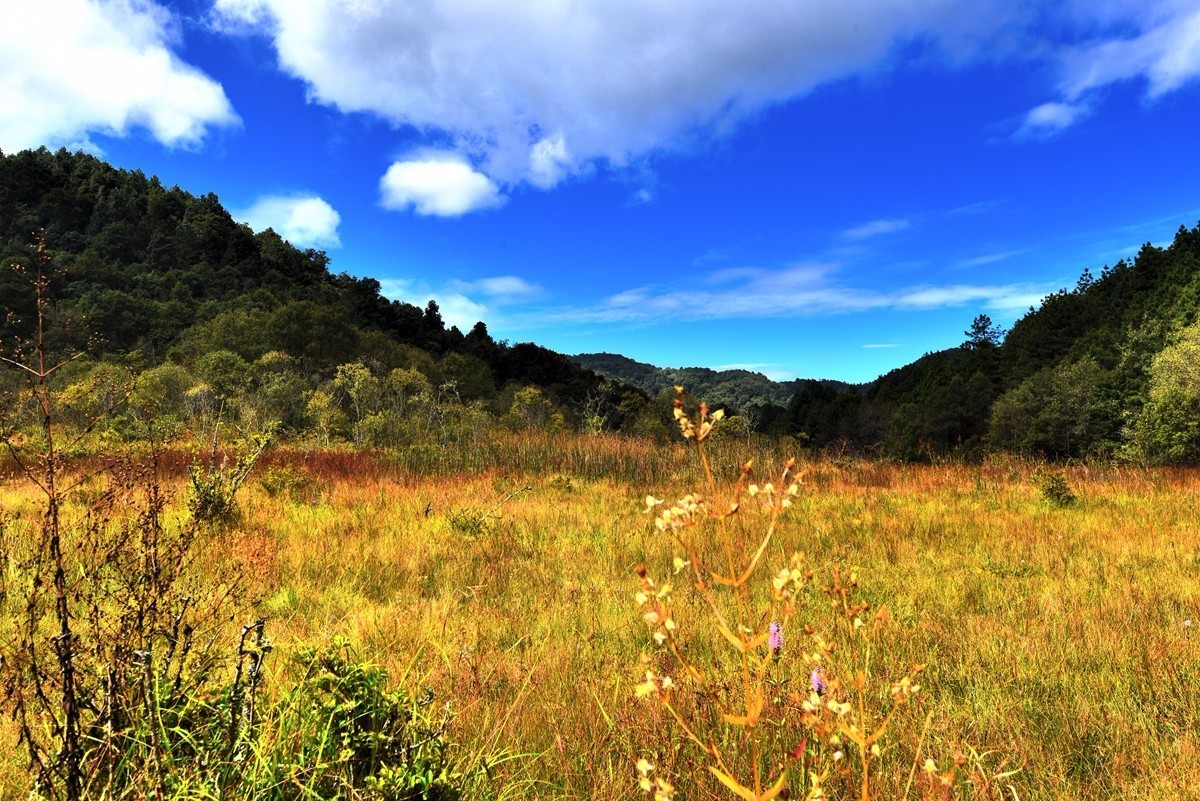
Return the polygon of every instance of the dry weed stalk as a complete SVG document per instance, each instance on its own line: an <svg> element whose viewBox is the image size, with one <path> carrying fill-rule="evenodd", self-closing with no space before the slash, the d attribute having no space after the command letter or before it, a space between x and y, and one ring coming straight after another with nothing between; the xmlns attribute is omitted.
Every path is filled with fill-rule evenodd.
<svg viewBox="0 0 1200 801"><path fill-rule="evenodd" d="M701 651L684 640L673 613L673 587L655 580L644 565L636 568L642 584L635 597L650 628L657 653L643 656L644 680L635 688L638 696L655 699L684 736L706 757L708 772L735 796L750 801L792 797L801 790L807 799L826 799L826 786L834 776L863 801L871 799L872 762L881 755L880 742L902 705L918 697L920 664L890 686L886 711L877 711L880 694L871 688L873 644L890 619L886 608L871 615L867 604L853 599L859 577L833 569L830 585L821 588L836 616L838 632L828 641L811 626L803 626L811 647L784 656L784 636L814 579L805 556L798 552L765 583L755 581L785 511L800 492L793 459L786 462L777 484L750 483L752 464L747 461L730 489L722 494L703 444L724 416L702 404L689 413L686 393L678 386L674 414L683 436L697 448L707 493L689 493L671 505L648 495L647 508L657 512L656 529L671 537L676 550L672 574L685 574L712 617L713 628L733 651L717 652L705 660L691 654ZM671 801L676 789L645 757L638 762L639 786L659 801ZM848 660L832 660L835 650L847 652ZM761 517L744 520L755 506Z"/></svg>

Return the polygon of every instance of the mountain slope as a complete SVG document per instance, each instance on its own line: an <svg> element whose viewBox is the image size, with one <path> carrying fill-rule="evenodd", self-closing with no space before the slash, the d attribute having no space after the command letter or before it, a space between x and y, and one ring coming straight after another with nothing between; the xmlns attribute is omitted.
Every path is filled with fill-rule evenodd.
<svg viewBox="0 0 1200 801"><path fill-rule="evenodd" d="M653 397L672 390L674 386L684 386L693 396L703 399L714 407L722 406L741 411L752 406L783 405L806 384L806 380L800 379L784 382L776 382L759 373L741 369L719 370L698 367L678 368L662 368L640 362L618 354L594 353L573 355L572 359L598 374L633 385ZM837 391L851 391L854 385L839 381L823 380L818 383Z"/></svg>
<svg viewBox="0 0 1200 801"><path fill-rule="evenodd" d="M812 441L884 452L906 458L989 447L1061 457L1125 454L1154 460L1163 456L1139 443L1143 408L1155 387L1168 379L1161 356L1195 324L1200 308L1200 228L1180 228L1172 244L1162 249L1146 244L1133 261L1120 261L1095 278L1086 269L1074 289L1055 292L1017 321L1000 343L968 340L963 346L924 356L877 379L862 396L838 399L793 397L786 409L772 418L775 433L807 434ZM1200 382L1177 382L1173 403L1184 409L1194 398L1200 404ZM818 429L807 429L804 420L823 419Z"/></svg>
<svg viewBox="0 0 1200 801"><path fill-rule="evenodd" d="M510 345L495 342L481 321L467 334L444 324L436 303L430 301L424 309L383 297L377 280L333 273L325 252L293 248L271 229L257 234L233 220L214 194L197 197L139 172L116 169L91 155L43 149L0 156L0 262L31 264L33 242L39 231L54 273L52 337L62 349L87 350L91 360L115 361L142 371L167 362L181 366L199 380L205 357L217 351L239 359L237 370L248 371L270 352L286 358L311 391L333 378L340 365L362 363L378 378L396 369L417 369L436 394L450 392L464 401L481 401L502 412L520 386L540 388L569 422L588 400L602 399L610 428L637 412L636 391L612 384L561 355L530 343ZM12 270L0 270L0 303L14 313L0 320L0 335L5 341L29 337L35 316L27 280Z"/></svg>

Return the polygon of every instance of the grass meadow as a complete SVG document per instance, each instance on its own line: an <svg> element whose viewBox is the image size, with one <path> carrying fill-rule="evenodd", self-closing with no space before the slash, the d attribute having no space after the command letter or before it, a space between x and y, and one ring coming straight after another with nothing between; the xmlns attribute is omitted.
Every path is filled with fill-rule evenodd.
<svg viewBox="0 0 1200 801"><path fill-rule="evenodd" d="M1134 799L1200 798L1200 472L1088 464L1053 470L1031 462L999 460L976 465L908 465L839 459L798 462L799 488L761 558L765 581L800 551L811 578L797 593L781 651L765 666L768 706L786 704L783 688L809 685L813 638L837 629L839 612L822 588L853 572L857 596L881 624L865 673L884 687L920 663L921 700L896 710L871 764L871 798ZM234 570L249 588L245 619L263 615L275 650L267 662L266 695L277 690L290 649L346 637L360 657L386 668L393 683L418 691L426 687L455 714L447 734L462 768L485 776L475 786L493 798L614 800L651 797L638 786L637 760L646 759L672 781L676 798L737 798L706 769L706 758L661 705L635 694L656 646L636 601L639 566L668 577L678 551L647 510L646 495L674 499L703 487L705 476L690 449L608 436L499 432L469 450L422 448L394 453L269 451L240 493L238 520L206 534L217 546L204 552L214 575ZM685 575L676 576L673 613L688 658L721 661L726 650ZM770 481L788 455L744 441L721 440L708 449L717 480L736 480L742 461L753 455L755 480ZM778 725L763 742L761 760L789 776L783 797L805 797L805 767L787 756L804 736L800 728ZM0 798L24 797L29 782L7 727ZM839 777L844 760L825 741L826 790L832 798L860 798L858 783ZM36 496L15 477L0 485L10 517L36 506ZM851 647L829 634L831 669ZM737 525L760 527L750 503ZM699 707L699 691L677 702Z"/></svg>

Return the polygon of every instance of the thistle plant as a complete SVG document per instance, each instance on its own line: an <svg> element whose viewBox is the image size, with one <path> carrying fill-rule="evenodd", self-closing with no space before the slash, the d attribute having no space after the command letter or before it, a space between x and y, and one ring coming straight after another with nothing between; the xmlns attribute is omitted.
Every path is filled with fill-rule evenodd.
<svg viewBox="0 0 1200 801"><path fill-rule="evenodd" d="M652 652L643 654L636 694L658 704L710 773L731 795L750 801L769 801L777 797L821 799L844 787L863 801L870 800L873 763L882 756L881 739L903 706L919 696L919 664L884 692L871 683L874 644L891 619L885 608L873 614L866 603L855 600L858 576L833 569L829 585L817 587L806 556L797 551L772 575L763 569L786 512L801 491L794 460L786 460L776 482L753 483L751 462L742 465L730 488L720 488L704 444L723 417L722 410L710 411L703 402L691 410L683 388L677 387L674 414L681 433L697 451L705 491L687 493L672 504L648 495L645 506L656 515L656 530L670 537L675 551L670 580L658 580L646 566L636 568L641 584L635 598L651 632ZM676 590L669 581L687 582L711 620L715 646L707 652L699 636L686 636L676 618ZM792 627L799 609L824 595L834 615L834 631L828 639L810 625ZM657 801L671 801L676 787L644 757L637 764L638 784Z"/></svg>

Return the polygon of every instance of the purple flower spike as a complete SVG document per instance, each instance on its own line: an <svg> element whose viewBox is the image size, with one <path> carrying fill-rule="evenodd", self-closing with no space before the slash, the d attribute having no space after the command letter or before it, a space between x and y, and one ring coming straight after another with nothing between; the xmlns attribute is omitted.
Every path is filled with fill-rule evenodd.
<svg viewBox="0 0 1200 801"><path fill-rule="evenodd" d="M780 654L783 646L783 637L781 628L778 622L772 621L769 627L769 647L772 653L777 659Z"/></svg>
<svg viewBox="0 0 1200 801"><path fill-rule="evenodd" d="M815 693L822 696L827 690L827 683L821 666L817 665L812 670L810 678L812 688Z"/></svg>

